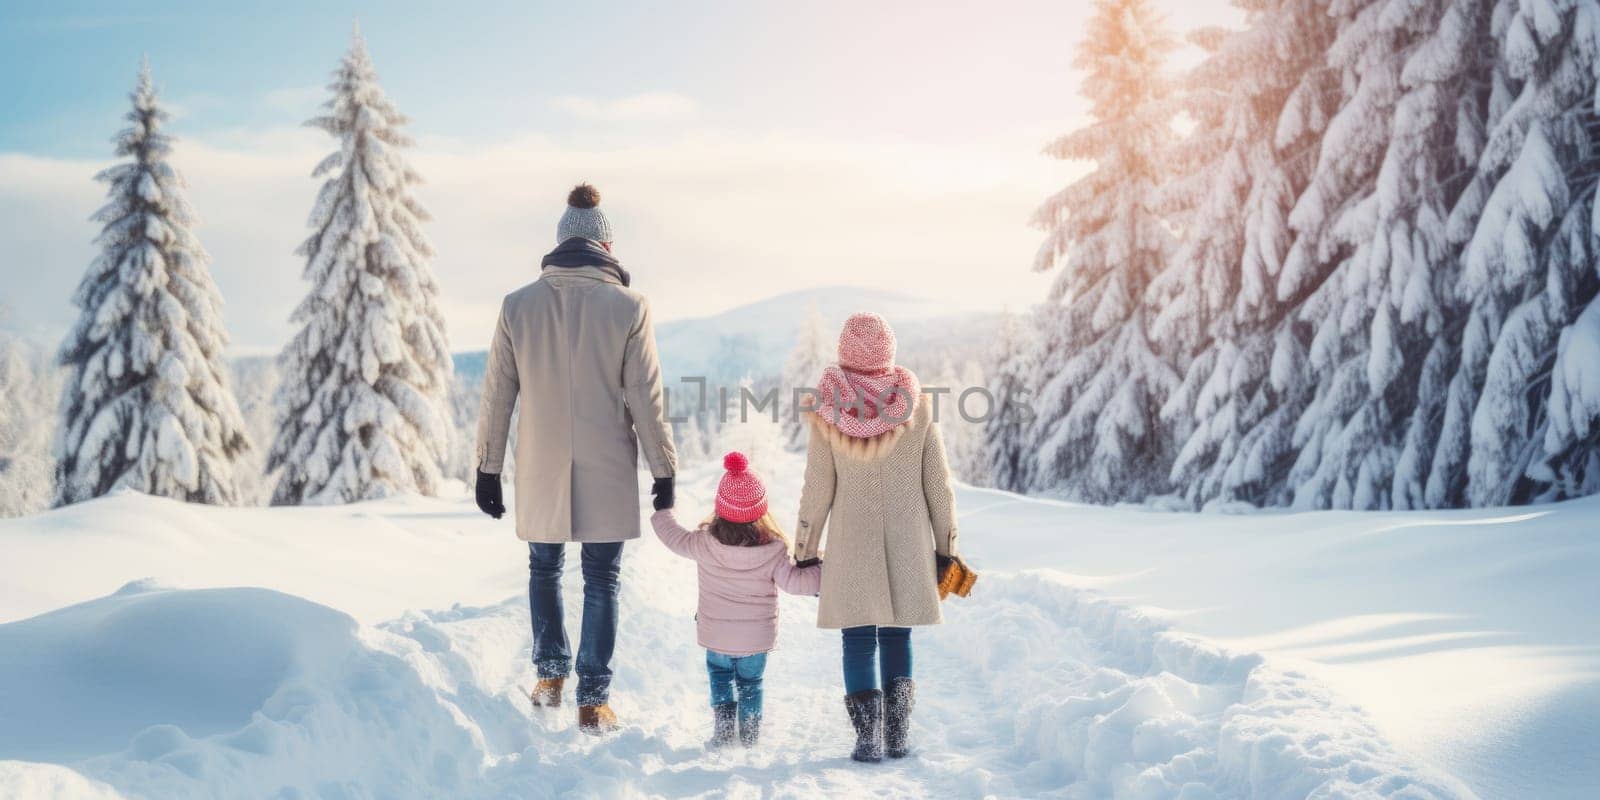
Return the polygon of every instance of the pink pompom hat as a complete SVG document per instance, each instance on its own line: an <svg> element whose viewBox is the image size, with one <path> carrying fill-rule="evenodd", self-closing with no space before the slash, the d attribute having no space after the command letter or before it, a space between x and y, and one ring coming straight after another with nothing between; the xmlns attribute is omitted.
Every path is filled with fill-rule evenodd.
<svg viewBox="0 0 1600 800"><path fill-rule="evenodd" d="M817 401L815 408L819 419L846 436L855 439L870 439L894 432L910 421L921 391L919 381L907 368L895 364L896 338L887 320L875 313L856 313L845 322L838 341L838 365L825 367L816 387Z"/></svg>
<svg viewBox="0 0 1600 800"><path fill-rule="evenodd" d="M737 451L731 451L725 455L723 463L726 471L719 484L715 504L716 515L723 520L736 523L750 523L762 518L768 511L766 489L760 477L749 469L747 456Z"/></svg>
<svg viewBox="0 0 1600 800"><path fill-rule="evenodd" d="M893 368L897 345L896 338L887 320L878 314L866 312L854 314L847 319L841 331L838 343L839 366L851 371L871 375L881 374Z"/></svg>

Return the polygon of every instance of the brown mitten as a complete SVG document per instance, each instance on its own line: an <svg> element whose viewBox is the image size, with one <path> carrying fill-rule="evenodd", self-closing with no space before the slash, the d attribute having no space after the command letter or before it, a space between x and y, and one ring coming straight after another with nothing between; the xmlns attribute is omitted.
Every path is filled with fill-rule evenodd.
<svg viewBox="0 0 1600 800"><path fill-rule="evenodd" d="M938 588L940 599L945 599L952 593L962 597L968 597L977 579L977 573L968 568L958 556L937 556L939 570L938 581Z"/></svg>

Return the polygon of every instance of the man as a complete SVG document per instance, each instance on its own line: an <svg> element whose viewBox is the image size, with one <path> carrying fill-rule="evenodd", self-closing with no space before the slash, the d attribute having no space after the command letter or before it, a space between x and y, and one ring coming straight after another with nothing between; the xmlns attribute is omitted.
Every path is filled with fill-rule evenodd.
<svg viewBox="0 0 1600 800"><path fill-rule="evenodd" d="M515 459L516 530L519 538L528 542L534 661L539 678L530 698L536 707L558 707L565 679L574 666L564 625L560 584L566 542L581 542L584 604L576 663L579 730L595 735L616 729L618 722L608 703L617 616L616 604L623 543L639 536L637 460L641 449L654 479L652 493L671 501L677 456L665 417L662 383L648 304L641 294L629 288L630 276L611 252L612 233L595 188L585 183L573 189L557 232L558 247L543 258L540 278L505 298L488 358L477 440L477 504L497 520L504 512L500 479L513 409L519 410Z"/></svg>

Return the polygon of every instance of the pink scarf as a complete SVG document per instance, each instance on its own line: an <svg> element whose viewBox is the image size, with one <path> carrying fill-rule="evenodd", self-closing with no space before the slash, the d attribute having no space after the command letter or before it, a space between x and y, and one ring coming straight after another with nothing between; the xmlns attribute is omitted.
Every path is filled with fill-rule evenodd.
<svg viewBox="0 0 1600 800"><path fill-rule="evenodd" d="M817 417L849 437L864 439L884 434L909 421L920 393L920 385L915 375L904 367L898 365L878 373L861 373L835 366L825 368L816 388L818 396L815 400Z"/></svg>

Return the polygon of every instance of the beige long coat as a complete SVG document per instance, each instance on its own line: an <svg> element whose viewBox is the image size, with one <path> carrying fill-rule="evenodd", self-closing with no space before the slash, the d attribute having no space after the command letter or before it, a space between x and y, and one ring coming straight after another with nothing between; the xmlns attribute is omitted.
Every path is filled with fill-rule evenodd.
<svg viewBox="0 0 1600 800"><path fill-rule="evenodd" d="M477 439L478 468L487 473L501 473L513 409L518 412L514 508L518 538L534 542L616 542L640 536L638 458L641 450L653 476L661 478L675 475L676 455L665 413L662 384L649 308L643 295L623 286L612 273L593 267L545 267L539 279L505 298L488 358Z"/></svg>
<svg viewBox="0 0 1600 800"><path fill-rule="evenodd" d="M954 555L957 537L954 495L941 435L925 397L920 399L910 421L883 435L867 440L849 438L809 413L810 431L806 469L795 536L797 559L814 557L827 533L817 626L839 628L867 625L911 626L941 623L934 554Z"/></svg>

